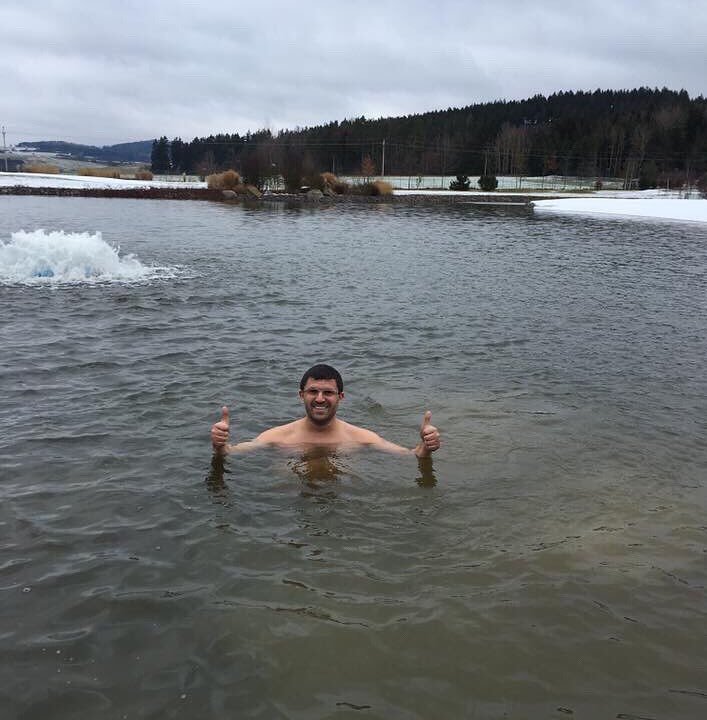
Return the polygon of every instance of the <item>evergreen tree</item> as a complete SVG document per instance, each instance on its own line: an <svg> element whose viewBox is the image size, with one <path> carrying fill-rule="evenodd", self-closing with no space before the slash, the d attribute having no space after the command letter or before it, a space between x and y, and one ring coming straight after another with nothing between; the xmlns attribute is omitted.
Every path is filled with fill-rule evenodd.
<svg viewBox="0 0 707 720"><path fill-rule="evenodd" d="M166 174L170 172L171 167L169 142L164 135L158 140L154 140L153 143L151 157L151 169L154 174Z"/></svg>
<svg viewBox="0 0 707 720"><path fill-rule="evenodd" d="M171 168L174 173L183 173L187 172L188 164L188 146L178 137L172 140L170 144L170 148Z"/></svg>

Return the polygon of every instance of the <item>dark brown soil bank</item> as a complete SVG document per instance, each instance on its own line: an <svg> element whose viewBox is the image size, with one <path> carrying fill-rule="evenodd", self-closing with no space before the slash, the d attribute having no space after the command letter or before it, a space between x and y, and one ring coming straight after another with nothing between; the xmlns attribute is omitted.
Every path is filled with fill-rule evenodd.
<svg viewBox="0 0 707 720"><path fill-rule="evenodd" d="M227 202L267 203L272 202L299 203L307 205L327 205L344 203L371 204L387 203L408 205L491 204L526 205L534 198L530 196L517 194L488 194L450 195L432 192L420 195L365 196L355 195L326 196L316 199L310 199L304 194L272 193L265 194L259 199L243 196L235 198L225 198L222 190L215 189L175 188L93 189L11 186L0 188L0 195L17 195L147 199L200 200ZM542 198L551 199L558 196L547 195Z"/></svg>
<svg viewBox="0 0 707 720"><path fill-rule="evenodd" d="M78 197L120 198L143 199L174 199L223 201L222 191L214 189L163 188L103 189L98 188L86 189L69 188L12 186L10 187L0 187L0 195L21 195Z"/></svg>

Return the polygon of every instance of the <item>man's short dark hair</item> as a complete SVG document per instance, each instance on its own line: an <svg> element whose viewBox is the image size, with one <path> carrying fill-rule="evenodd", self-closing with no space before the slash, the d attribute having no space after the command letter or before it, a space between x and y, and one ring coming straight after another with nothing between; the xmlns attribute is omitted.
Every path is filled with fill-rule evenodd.
<svg viewBox="0 0 707 720"><path fill-rule="evenodd" d="M308 379L319 380L335 380L337 387L339 393L343 392L343 381L339 372L334 368L326 364L316 364L305 372L300 382L300 390L304 390L306 384Z"/></svg>

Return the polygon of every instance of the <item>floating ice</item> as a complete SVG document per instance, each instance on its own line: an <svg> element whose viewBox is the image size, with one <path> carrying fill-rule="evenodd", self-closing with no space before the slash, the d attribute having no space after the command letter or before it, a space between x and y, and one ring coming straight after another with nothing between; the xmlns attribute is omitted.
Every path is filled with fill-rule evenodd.
<svg viewBox="0 0 707 720"><path fill-rule="evenodd" d="M626 198L604 197L574 198L564 198L552 200L536 200L531 203L535 212L540 213L575 214L585 214L607 216L652 218L698 222L707 222L707 199L684 199L652 197L646 192L643 197Z"/></svg>
<svg viewBox="0 0 707 720"><path fill-rule="evenodd" d="M120 256L119 251L103 240L99 231L93 234L56 231L46 232L42 229L31 232L19 231L12 234L9 242L0 241L0 284L61 284L123 282L139 282L161 277L173 277L176 269L153 266L145 266L132 254Z"/></svg>

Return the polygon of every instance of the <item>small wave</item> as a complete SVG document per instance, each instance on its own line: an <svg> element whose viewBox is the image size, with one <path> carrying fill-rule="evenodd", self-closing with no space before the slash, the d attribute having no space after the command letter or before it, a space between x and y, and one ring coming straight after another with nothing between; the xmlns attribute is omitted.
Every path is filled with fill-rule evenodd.
<svg viewBox="0 0 707 720"><path fill-rule="evenodd" d="M0 284L17 284L30 285L125 282L129 283L177 277L178 268L143 265L133 254L119 255L120 248L115 248L103 240L100 231L93 234L56 231L46 232L40 229L32 232L19 231L12 233L9 242L0 241Z"/></svg>

